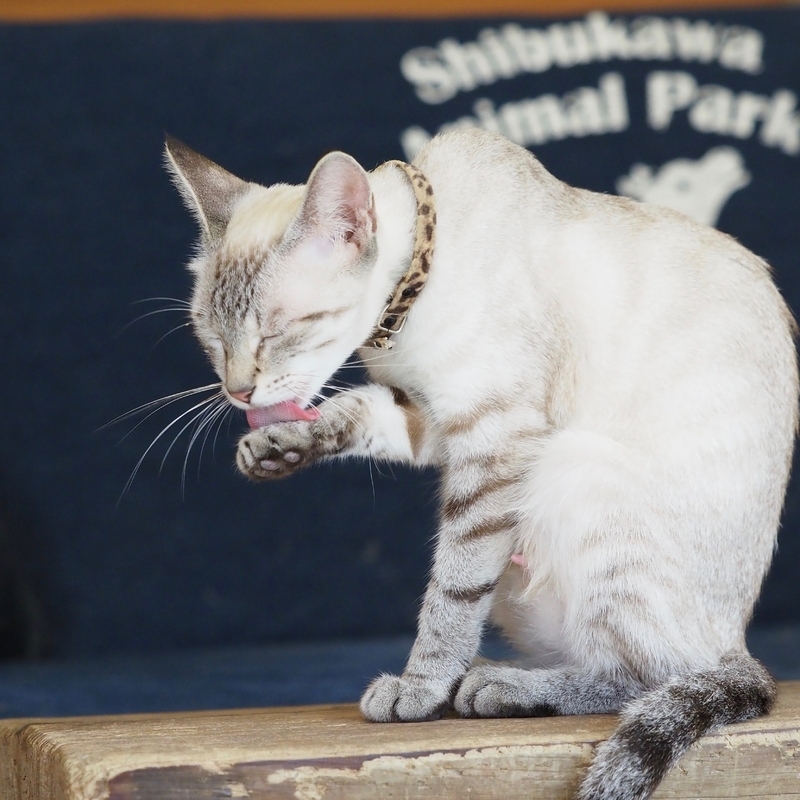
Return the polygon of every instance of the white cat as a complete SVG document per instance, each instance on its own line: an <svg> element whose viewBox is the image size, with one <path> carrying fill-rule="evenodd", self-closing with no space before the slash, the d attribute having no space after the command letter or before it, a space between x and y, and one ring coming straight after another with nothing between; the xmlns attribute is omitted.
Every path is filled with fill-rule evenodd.
<svg viewBox="0 0 800 800"><path fill-rule="evenodd" d="M598 751L577 795L581 800L646 798L685 749L709 729L767 712L776 689L764 668L747 653L743 634L773 552L796 428L798 383L791 318L765 263L730 238L674 212L569 187L549 174L530 153L500 137L473 128L437 137L418 155L413 169L392 162L368 174L347 154L330 153L314 168L307 185L263 187L242 181L173 139L166 151L176 183L202 226L201 250L191 265L196 280L192 307L195 328L233 405L246 410L252 429L239 443L237 464L252 479L281 477L319 458L361 456L440 467L441 519L434 562L414 645L403 675L377 677L360 702L366 719L382 722L436 719L453 706L463 716L497 717L623 711L619 728ZM527 659L528 668L475 663L483 627L492 615ZM312 405L329 377L358 348L374 382Z"/></svg>

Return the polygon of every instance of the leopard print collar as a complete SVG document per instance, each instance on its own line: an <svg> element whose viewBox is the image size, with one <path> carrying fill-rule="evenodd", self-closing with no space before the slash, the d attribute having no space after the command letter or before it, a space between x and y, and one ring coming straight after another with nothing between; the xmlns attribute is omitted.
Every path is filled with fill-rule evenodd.
<svg viewBox="0 0 800 800"><path fill-rule="evenodd" d="M409 268L398 284L384 309L374 330L364 345L386 350L393 349L394 343L390 338L402 330L408 314L415 299L426 283L434 250L436 219L436 213L432 186L422 172L414 166L398 160L387 162L383 166L395 166L405 172L414 190L417 206L415 241Z"/></svg>

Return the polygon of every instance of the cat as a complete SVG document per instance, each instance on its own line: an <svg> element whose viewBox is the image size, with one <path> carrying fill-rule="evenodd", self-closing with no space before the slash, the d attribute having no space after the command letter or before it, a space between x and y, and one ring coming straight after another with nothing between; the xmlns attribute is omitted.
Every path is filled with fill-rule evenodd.
<svg viewBox="0 0 800 800"><path fill-rule="evenodd" d="M192 308L193 326L232 404L246 411L251 430L238 442L237 467L253 480L282 478L317 460L355 456L439 467L441 478L440 519L433 568L419 617L418 633L402 676L381 675L368 686L359 704L367 721L432 721L452 709L468 718L622 712L616 732L598 748L576 794L579 800L648 798L666 772L696 739L724 724L767 713L777 687L763 666L748 654L743 635L775 545L797 422L798 381L792 317L764 262L731 238L676 212L571 187L552 176L530 152L494 134L470 128L435 137L409 166L392 161L368 173L350 156L334 151L318 161L305 186L261 186L239 179L176 140L168 139L165 153L174 181L201 227ZM493 618L524 656L524 666L476 661L483 628ZM359 351L372 381L317 403L322 387L354 351Z"/></svg>

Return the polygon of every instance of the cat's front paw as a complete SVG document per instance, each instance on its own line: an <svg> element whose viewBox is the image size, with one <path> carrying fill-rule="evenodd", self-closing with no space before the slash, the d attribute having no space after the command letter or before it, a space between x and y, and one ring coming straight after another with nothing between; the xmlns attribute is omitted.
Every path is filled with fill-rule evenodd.
<svg viewBox="0 0 800 800"><path fill-rule="evenodd" d="M236 462L239 469L245 476L257 480L284 478L312 462L318 455L311 423L303 421L272 424L252 431L244 436L239 442L236 457Z"/></svg>
<svg viewBox="0 0 800 800"><path fill-rule="evenodd" d="M382 675L374 680L365 691L360 702L360 709L366 719L373 722L396 722L427 721L439 719L451 708L451 698L449 693L443 693L431 684L425 682L392 675Z"/></svg>

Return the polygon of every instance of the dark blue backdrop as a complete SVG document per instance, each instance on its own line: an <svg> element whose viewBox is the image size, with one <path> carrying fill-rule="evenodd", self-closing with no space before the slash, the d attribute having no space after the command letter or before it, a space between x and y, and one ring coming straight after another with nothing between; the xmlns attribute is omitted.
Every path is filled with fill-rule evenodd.
<svg viewBox="0 0 800 800"><path fill-rule="evenodd" d="M161 428L191 401L158 413L123 438L136 421L98 430L104 423L141 403L214 380L186 327L157 341L183 318L177 313L156 314L129 326L131 319L169 303L135 304L146 297L186 297L190 281L183 268L196 232L161 167L162 136L166 130L248 180L302 182L322 152L343 148L369 167L405 155L399 139L411 125L430 131L474 112L476 100L490 99L496 108L553 93L566 115L579 87L597 88L602 75L618 74L624 83L626 123L619 131L544 140L534 151L559 178L608 193L636 162L658 167L677 158L698 159L716 145L734 146L751 177L749 185L730 195L717 225L771 261L790 304L800 309L800 231L797 224L800 115L791 103L800 86L800 10L756 13L710 13L693 18L692 41L676 39L676 14L614 23L630 50L623 59L582 40L590 27L552 29L553 21L517 20L530 50L501 57L478 33L510 21L399 23L127 23L0 28L0 489L19 559L41 598L54 654L72 655L410 632L424 585L435 515L434 475L356 465L319 468L277 485L248 485L232 468L233 445L244 421L236 416L198 461L199 442L190 456L182 491L186 433L159 469L170 436L165 436L145 459L128 493L119 498L138 459ZM800 554L800 483L792 485L777 558L757 614L760 622L797 621ZM656 71L686 74L692 82L725 90L698 90L662 131L647 121L647 80ZM408 57L429 74L461 81L462 90L439 104L424 103L399 68L404 55L420 47L433 48ZM743 91L765 100L749 134L740 105ZM544 69L542 51L557 61Z"/></svg>

